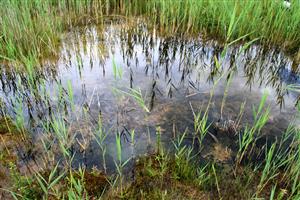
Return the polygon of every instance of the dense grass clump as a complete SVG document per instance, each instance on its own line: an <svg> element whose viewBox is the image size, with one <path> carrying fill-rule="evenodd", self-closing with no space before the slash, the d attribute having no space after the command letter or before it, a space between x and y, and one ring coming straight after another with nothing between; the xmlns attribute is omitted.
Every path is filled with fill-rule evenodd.
<svg viewBox="0 0 300 200"><path fill-rule="evenodd" d="M228 42L235 40L246 35L248 39L252 40L258 38L263 42L269 44L281 45L289 49L299 46L300 38L299 30L300 26L300 4L293 1L290 9L285 8L281 1L209 1L203 1L191 0L183 1L161 0L159 1L153 1L148 12L156 11L157 15L152 15L160 25L166 28L171 28L175 30L183 30L187 32L195 33L204 31L210 34L220 37Z"/></svg>
<svg viewBox="0 0 300 200"><path fill-rule="evenodd" d="M196 0L177 1L169 0L96 0L77 1L63 0L46 0L42 1L36 0L21 1L15 0L0 1L0 56L2 60L15 61L20 61L25 62L27 56L38 58L47 55L55 55L59 41L60 35L65 30L77 24L102 23L105 16L142 16L148 19L147 21L153 24L159 25L160 29L172 33L177 32L192 33L196 34L200 33L211 36L217 37L224 41L229 42L241 39L253 41L254 40L259 40L264 44L270 44L283 47L287 50L294 52L298 50L300 42L300 4L292 1L290 8L285 8L281 1L268 0L264 1L231 1L221 0L217 1L211 0L200 1Z"/></svg>

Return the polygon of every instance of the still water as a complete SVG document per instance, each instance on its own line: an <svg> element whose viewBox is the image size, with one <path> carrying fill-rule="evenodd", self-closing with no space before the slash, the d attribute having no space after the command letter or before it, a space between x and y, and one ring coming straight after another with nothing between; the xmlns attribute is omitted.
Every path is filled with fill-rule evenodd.
<svg viewBox="0 0 300 200"><path fill-rule="evenodd" d="M83 164L90 167L96 166L100 168L103 166L102 152L95 140L95 133L98 129L99 116L102 121L103 129L108 135L105 141L106 151L105 157L108 168L113 167L116 156L115 133L121 134L122 152L123 159L154 152L157 145L157 137L158 131L165 147L172 149L172 141L187 130L187 144L194 130L194 113L203 111L209 106L208 122L212 124L210 134L206 136L201 156L216 159L222 162L230 162L235 151L237 138L228 137L221 134L216 124L236 123L238 120L240 128L253 122L253 107L258 106L264 93L269 94L265 107L270 107L270 118L262 132L265 138L280 137L290 123L299 124L295 116L297 112L296 105L300 94L296 91L291 91L286 88L290 83L297 87L300 82L299 76L291 71L292 61L281 52L276 50L266 50L257 45L252 45L244 51L242 46L232 46L225 49L215 40L204 41L201 37L162 36L142 23L135 25L114 23L101 27L93 26L85 28L77 28L64 35L57 58L43 61L42 66L30 76L28 72L17 72L3 67L0 78L0 95L4 112L16 117L17 107L22 110L26 127L32 135L34 153L39 155L42 148L37 146L49 136L44 133L43 124L52 117L62 118L66 123L69 134L75 138L71 146L72 151L75 155L74 165ZM141 105L131 94L135 91L139 91L145 104ZM225 159L217 154L225 151L229 154ZM134 144L132 143L130 132L135 131Z"/></svg>

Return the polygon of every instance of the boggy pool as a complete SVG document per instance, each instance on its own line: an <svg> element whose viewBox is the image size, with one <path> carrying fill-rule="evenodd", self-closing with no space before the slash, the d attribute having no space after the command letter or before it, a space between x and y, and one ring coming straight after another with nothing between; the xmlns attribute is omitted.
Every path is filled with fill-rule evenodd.
<svg viewBox="0 0 300 200"><path fill-rule="evenodd" d="M102 27L92 26L85 28L77 28L62 36L62 44L57 58L43 61L37 71L27 68L26 72L17 72L12 68L2 67L0 78L0 94L2 105L2 115L9 115L16 119L20 116L32 137L31 154L37 154L33 156L20 155L25 163L43 156L42 141L48 144L48 151L52 148L53 152L59 152L59 138L49 134L53 130L45 131L45 127L53 119L61 120L67 130L70 152L75 155L73 165L77 166L81 164L91 167L103 168L104 157L106 169L114 168L114 161L117 157L116 134L120 134L122 147L122 160L132 157L154 152L157 147L159 134L160 142L169 149L173 148L172 141L187 132L186 143L192 143L192 136L194 132L194 115L208 108L208 124L211 124L210 129L203 142L201 154L203 158L212 158L221 162L231 162L238 137L222 135L222 130L233 124L242 127L253 122L253 108L258 107L263 96L268 95L264 108L270 108L270 117L262 132L263 142L271 138L280 137L290 123L298 125L298 121L296 117L297 111L299 76L292 72L292 61L281 52L274 49L267 50L255 44L245 49L245 46L235 45L225 48L214 40L204 40L200 37L162 36L142 23L128 26L122 23L109 23ZM107 136L103 143L106 153L102 156L103 150L99 146L99 119L101 119L102 130ZM56 153L53 160L62 159L62 154ZM131 136L134 129L134 143Z"/></svg>

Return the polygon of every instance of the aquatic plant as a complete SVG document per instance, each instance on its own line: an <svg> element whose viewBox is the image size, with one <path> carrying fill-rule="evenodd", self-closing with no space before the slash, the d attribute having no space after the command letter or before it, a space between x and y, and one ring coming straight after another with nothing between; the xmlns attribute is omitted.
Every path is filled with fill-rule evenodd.
<svg viewBox="0 0 300 200"><path fill-rule="evenodd" d="M114 78L117 79L117 78L121 79L123 75L123 71L121 67L117 66L117 65L114 58L112 60L113 72Z"/></svg>
<svg viewBox="0 0 300 200"><path fill-rule="evenodd" d="M255 142L258 138L261 130L266 123L269 117L270 108L267 108L264 112L263 110L268 94L264 93L262 97L259 105L257 109L253 108L253 113L254 121L252 126L246 126L241 134L239 134L239 148L237 156L237 163L239 164L247 153L249 154L252 150L255 144Z"/></svg>
<svg viewBox="0 0 300 200"><path fill-rule="evenodd" d="M205 31L221 37L227 42L230 42L236 40L241 37L247 35L246 39L261 38L261 41L267 43L278 43L279 41L284 42L282 36L284 36L287 41L289 37L294 42L291 42L291 46L287 45L285 46L291 48L294 44L299 43L299 36L296 32L296 28L299 23L299 19L295 19L295 17L299 16L299 6L296 2L292 3L293 7L291 10L286 10L279 1L259 1L261 2L249 1L246 2L242 1L199 1L191 0L174 2L170 0L158 0L156 1L150 1L151 6L156 8L157 15L153 15L154 20L159 20L160 25L165 29L171 29L175 31L183 30L187 32L197 32L204 29ZM150 7L146 12L154 12ZM291 22L291 26L287 25Z"/></svg>
<svg viewBox="0 0 300 200"><path fill-rule="evenodd" d="M71 169L69 174L69 176L67 179L70 185L69 185L67 193L68 199L89 199L88 196L88 195L84 186L84 178L85 170L80 167L77 174L78 174L78 178L75 178L73 173Z"/></svg>
<svg viewBox="0 0 300 200"><path fill-rule="evenodd" d="M48 177L47 178L38 172L36 172L35 177L39 185L43 192L43 199L48 199L50 194L54 195L54 196L58 197L60 196L58 190L55 189L55 187L59 182L65 175L65 173L62 173L58 175L57 176L58 172L59 161L53 169L51 169L51 170Z"/></svg>
<svg viewBox="0 0 300 200"><path fill-rule="evenodd" d="M211 167L212 167L213 174L215 179L215 184L217 188L218 194L220 199L222 199L222 197L220 191L219 183L217 174L216 173L215 165L213 163Z"/></svg>
<svg viewBox="0 0 300 200"><path fill-rule="evenodd" d="M13 122L17 129L19 133L22 133L21 137L22 136L24 135L26 131L25 130L25 122L24 109L22 93L26 92L25 91L23 86L22 85L20 78L17 81L18 86L19 90L19 95L12 101L13 107L13 111L15 115L15 120L14 118Z"/></svg>
<svg viewBox="0 0 300 200"><path fill-rule="evenodd" d="M70 150L71 150L71 147L75 139L76 134L74 132L73 136L68 129L67 125L63 117L57 116L53 116L50 120L49 122L53 131L53 134L57 140L58 143L60 148L61 152L65 158L68 163L71 164L72 156L73 156Z"/></svg>
<svg viewBox="0 0 300 200"><path fill-rule="evenodd" d="M72 86L72 84L70 80L67 81L68 94L68 98L71 105L71 108L73 112L75 111L74 96Z"/></svg>
<svg viewBox="0 0 300 200"><path fill-rule="evenodd" d="M220 117L222 120L223 118L223 111L225 104L227 95L228 95L229 88L232 81L233 73L234 72L230 72L229 75L229 77L226 83L226 87L225 88L224 93L221 104Z"/></svg>
<svg viewBox="0 0 300 200"><path fill-rule="evenodd" d="M135 89L133 88L128 88L129 92L128 92L114 88L114 91L121 93L123 93L133 98L138 104L142 109L148 113L151 111L148 108L144 99L145 99L142 94L142 92L140 88Z"/></svg>
<svg viewBox="0 0 300 200"><path fill-rule="evenodd" d="M142 159L144 166L136 169L135 176L143 176L147 181L141 185L139 177L131 183L125 182L124 168L131 159L135 164L134 153L136 141L134 128L129 133L132 156L124 162L121 135L117 130L115 137L116 156L114 161L117 173L111 183L112 191L120 192L116 198L149 197L172 198L173 186L180 185L183 191L185 183L190 191L196 186L194 191L206 192L219 199L226 199L224 192L230 193L228 185L243 194L237 197L248 198L250 192L255 199L264 194L269 194L270 199L299 199L300 191L300 166L299 129L291 125L282 136L281 140L272 141L271 147L267 144L261 147L265 157L260 164L252 167L247 158L253 157L253 152L270 115L270 107L266 107L267 93L264 94L259 104L253 107L253 122L243 126L238 132L237 144L231 144L238 148L235 170L231 170L232 165L215 162L202 164L198 162L198 154L202 162L202 149L206 135L210 134L218 144L218 140L210 132L211 124L208 119L216 86L226 74L223 72L225 53L230 46L240 42L244 42L239 54L255 42L260 42L265 45L280 45L291 51L299 51L299 16L300 6L292 1L290 9L284 8L279 1L216 1L210 0L204 1L188 0L184 1L162 0L147 0L63 1L56 0L34 1L26 1L8 0L0 2L0 57L3 62L17 68L23 65L27 78L28 85L25 89L23 80L17 76L17 96L12 103L14 122L19 131L25 132L26 121L24 115L24 97L28 93L47 102L45 107L56 109L57 113L37 125L42 137L43 153L53 162L62 155L65 161L52 166L43 158L43 164L51 169L45 173L38 165L38 170L33 176L42 197L47 198L89 199L98 198L96 194L89 194L85 179L85 168L73 169L72 162L74 154L72 149L76 134L70 128L71 124L76 122L69 121L62 111L67 109L67 101L71 106L72 111L70 118L77 117L75 111L74 93L71 81L67 81L65 89L61 83L57 84L58 98L57 106L49 103L51 95L44 81L39 85L38 67L42 58L56 54L61 34L66 30L78 24L98 23L102 24L107 17L134 17L141 16L149 21L149 26L153 25L163 33L197 34L202 33L204 37L216 37L225 43L220 57L213 55L213 71L218 77L212 77L213 86L205 111L193 112L194 137L192 145L188 143L188 128L173 144L176 152L167 152L162 145L162 129L158 125L156 132L157 152ZM94 98L95 87L90 102L83 105L85 117L82 121L93 122L88 124L101 151L102 163L105 173L107 172L106 154L108 147L106 141L110 131L103 129L101 114L97 122L90 113L93 96ZM115 90L132 98L145 112L151 113L144 96L140 88L130 88L125 90ZM25 190L17 183L14 191L6 190L16 199L25 197L29 190L27 185ZM220 112L222 119L233 71L229 71ZM122 78L124 70L112 59L113 75L115 79ZM85 62L79 50L75 56L80 76ZM241 106L237 119L237 126L241 122L245 106L245 101ZM76 139L80 147L86 151L88 144L82 134L83 142ZM284 89L298 92L300 88L296 85L289 85ZM30 157L32 149L23 154ZM54 152L57 145L61 152ZM199 146L193 143L197 137ZM21 179L18 174L14 183ZM1 162L6 161L2 154ZM128 196L131 192L137 196ZM229 165L229 172L224 170ZM100 102L98 97L98 106L100 109ZM171 189L165 186L171 184ZM243 159L247 161L241 165ZM187 194L184 198L191 198ZM32 181L26 181L30 185ZM31 198L38 199L40 196Z"/></svg>
<svg viewBox="0 0 300 200"><path fill-rule="evenodd" d="M161 141L161 137L162 131L161 133L161 128L162 127L158 126L156 128L156 145L157 151L156 149L157 154L164 154L163 149L162 143Z"/></svg>
<svg viewBox="0 0 300 200"><path fill-rule="evenodd" d="M106 160L105 155L106 155L107 147L105 143L105 141L108 135L108 133L104 131L102 123L102 119L100 115L99 114L98 125L98 129L94 132L94 136L96 140L96 141L100 148L102 153L102 163L105 173L107 172Z"/></svg>
<svg viewBox="0 0 300 200"><path fill-rule="evenodd" d="M194 112L194 128L195 134L198 139L199 145L202 146L202 141L203 143L204 138L208 132L211 125L212 124L208 122L208 114L207 109L202 115L202 112L198 112L196 115Z"/></svg>
<svg viewBox="0 0 300 200"><path fill-rule="evenodd" d="M119 181L120 188L121 194L122 197L123 195L123 178L124 180L123 173L123 169L131 159L131 157L129 158L125 161L122 160L122 152L121 137L119 133L117 133L116 136L116 141L117 157L117 161L114 161L115 165L118 175L115 181Z"/></svg>
<svg viewBox="0 0 300 200"><path fill-rule="evenodd" d="M131 159L134 159L135 153L134 155L135 141L135 132L134 128L131 132L130 130L131 142L130 140L131 144Z"/></svg>
<svg viewBox="0 0 300 200"><path fill-rule="evenodd" d="M262 173L259 184L258 188L260 188L257 190L261 190L268 181L268 179L272 179L272 178L276 177L276 174L271 174L272 166L272 160L273 158L276 145L274 142L266 154L266 162L263 170Z"/></svg>
<svg viewBox="0 0 300 200"><path fill-rule="evenodd" d="M193 147L188 146L183 144L183 142L187 134L187 131L185 131L181 136L176 139L178 140L173 141L173 144L175 148L175 154L174 152L175 160L175 170L173 171L175 178L182 179L188 179L192 177L193 177L196 172L197 168L196 168L192 165L191 164L193 158L195 158L195 155L192 155L193 151L194 151Z"/></svg>

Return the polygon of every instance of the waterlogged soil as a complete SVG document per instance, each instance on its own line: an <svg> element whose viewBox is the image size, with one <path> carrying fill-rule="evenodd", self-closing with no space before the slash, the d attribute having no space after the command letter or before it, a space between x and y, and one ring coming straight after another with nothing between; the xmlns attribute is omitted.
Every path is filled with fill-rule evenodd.
<svg viewBox="0 0 300 200"><path fill-rule="evenodd" d="M202 159L212 159L221 163L232 163L236 152L238 136L232 131L228 131L232 123L237 131L253 122L253 108L258 106L263 95L268 94L265 106L270 108L270 118L263 129L260 142L262 146L282 135L290 123L299 124L296 117L299 92L286 89L289 84L299 86L300 78L292 69L293 62L280 51L273 49L266 50L255 44L244 51L242 46L231 46L227 48L213 40L204 41L201 37L162 36L142 23L135 25L128 25L124 23L112 23L101 27L93 26L82 28L76 28L63 36L58 58L46 61L37 69L20 72L3 66L0 76L0 95L2 107L2 115L9 115L14 119L24 119L24 125L31 138L30 149L17 155L26 154L29 150L31 156L22 156L27 158L16 162L17 166L37 164L46 167L49 163L44 161L44 148L42 140L53 144L49 147L54 153L52 163L62 158L53 136L45 133L44 127L51 118L64 120L70 138L75 138L69 148L75 154L73 166L85 165L89 168L96 167L109 172L114 170L117 153L115 138L116 133L121 134L122 160L141 155L155 153L158 142L170 150L174 149L172 141L187 131L186 144L192 144L192 135L194 131L194 113L204 111L209 105L208 122L211 126L210 132L203 141L201 155ZM99 117L104 131L107 135L104 144L106 148L105 167L101 149L95 139L95 133L98 129ZM140 91L144 102L142 104L132 95L134 91ZM130 140L133 129L135 133L134 142Z"/></svg>

